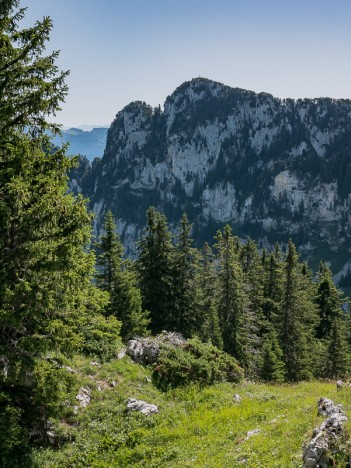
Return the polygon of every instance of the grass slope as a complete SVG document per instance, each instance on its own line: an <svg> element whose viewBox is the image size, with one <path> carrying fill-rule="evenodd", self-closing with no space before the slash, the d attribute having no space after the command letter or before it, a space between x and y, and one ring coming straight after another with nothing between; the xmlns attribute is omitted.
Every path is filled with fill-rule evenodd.
<svg viewBox="0 0 351 468"><path fill-rule="evenodd" d="M108 468L113 467L241 467L302 467L302 444L311 437L312 429L324 419L317 417L316 404L319 397L324 396L342 404L347 414L351 416L351 388L345 388L337 393L335 383L315 382L306 382L294 385L270 385L243 383L239 385L221 384L203 388L192 387L161 392L155 387L150 379L152 370L133 363L128 357L105 364L100 367L91 365L89 360L78 356L72 363L77 375L77 384L70 397L70 407L77 403L75 397L80 385L91 387L92 393L90 405L76 414L69 408L64 419L54 422L62 442L55 448L49 447L38 449L34 454L34 467ZM159 414L146 417L139 413L127 413L125 409L128 396L159 405ZM260 428L261 433L246 439L247 431ZM236 393L241 396L241 403L235 403L232 396ZM345 466L345 458L341 455L337 466ZM116 384L115 388L110 385L113 380Z"/></svg>

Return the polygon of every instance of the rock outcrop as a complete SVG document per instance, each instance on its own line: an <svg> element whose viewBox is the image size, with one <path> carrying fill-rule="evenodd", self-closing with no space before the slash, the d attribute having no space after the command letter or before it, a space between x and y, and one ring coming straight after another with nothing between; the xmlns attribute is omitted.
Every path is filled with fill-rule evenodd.
<svg viewBox="0 0 351 468"><path fill-rule="evenodd" d="M80 406L84 408L89 405L91 398L91 391L89 388L81 387L76 397L76 398L79 402Z"/></svg>
<svg viewBox="0 0 351 468"><path fill-rule="evenodd" d="M133 398L128 398L126 405L127 410L130 411L137 411L147 416L153 414L158 413L158 408L156 405L148 403L142 400L138 400Z"/></svg>
<svg viewBox="0 0 351 468"><path fill-rule="evenodd" d="M142 337L133 339L128 342L126 350L126 354L130 356L135 362L141 362L154 363L157 361L157 357L162 347L167 346L180 346L186 343L186 340L179 333L173 332L168 332L164 331L164 332L160 334L155 337Z"/></svg>
<svg viewBox="0 0 351 468"><path fill-rule="evenodd" d="M338 446L338 439L341 437L344 430L344 424L348 419L340 407L335 405L331 400L322 397L318 402L318 414L322 416L327 416L327 418L319 427L314 430L312 440L305 446L303 458L303 468L312 468L316 467L321 468L326 468L331 466L331 462L330 453Z"/></svg>

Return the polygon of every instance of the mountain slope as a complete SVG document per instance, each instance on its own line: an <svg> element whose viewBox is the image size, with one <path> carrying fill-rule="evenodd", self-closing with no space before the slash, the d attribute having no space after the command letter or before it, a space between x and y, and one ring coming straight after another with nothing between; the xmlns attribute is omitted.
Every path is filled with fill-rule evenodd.
<svg viewBox="0 0 351 468"><path fill-rule="evenodd" d="M38 448L34 455L34 465L47 468L92 467L170 467L188 466L201 468L205 466L212 468L242 465L249 468L266 467L283 467L289 468L302 466L302 444L311 439L313 428L321 424L323 417L317 417L317 401L322 395L342 404L348 415L350 389L346 386L338 393L334 382L304 382L293 385L273 385L244 382L236 385L224 383L206 387L193 386L161 392L152 382L152 369L134 363L127 357L99 365L86 358L77 357L70 364L76 383L66 402L66 416L60 420L53 421L50 427L54 446ZM135 412L126 412L126 402L129 397L143 400L157 405L160 413L148 416ZM76 397L80 387L90 390L91 402L86 408L78 407L74 413L72 407L79 404ZM343 444L335 466L345 466L349 447ZM237 402L232 398L237 393L241 401ZM253 436L248 436L249 431L256 431ZM338 437L337 444L344 442Z"/></svg>
<svg viewBox="0 0 351 468"><path fill-rule="evenodd" d="M180 85L166 100L163 111L159 108L154 109L142 102L131 103L118 113L108 132L104 156L75 183L91 201L91 208L97 213L96 230L101 227L101 216L110 208L118 220L120 232L128 250L133 251L133 243L141 234L145 220L145 211L149 205L155 205L164 211L173 226L177 221L185 210L194 225L194 236L199 243L211 239L217 228L228 222L241 237L251 236L262 245L271 245L276 241L285 241L291 236L306 256L316 263L321 258L331 261L335 273L340 270L350 258L351 152L351 101L326 98L293 100L282 100L265 93L257 93L227 86L200 77Z"/></svg>

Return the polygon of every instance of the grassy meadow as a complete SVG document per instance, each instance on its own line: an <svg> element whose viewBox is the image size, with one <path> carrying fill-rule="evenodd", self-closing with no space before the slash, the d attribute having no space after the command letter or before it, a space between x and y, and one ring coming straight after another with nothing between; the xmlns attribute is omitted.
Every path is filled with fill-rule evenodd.
<svg viewBox="0 0 351 468"><path fill-rule="evenodd" d="M210 468L227 467L302 467L302 444L310 438L314 427L321 423L323 418L317 416L317 400L323 396L342 404L347 414L351 416L351 388L345 387L337 392L335 382L304 382L294 385L271 385L246 382L236 385L227 383L201 388L194 386L161 392L152 383L152 369L134 363L127 357L98 366L92 365L86 358L76 357L71 364L77 378L67 402L66 417L54 422L59 439L56 447L43 447L34 452L34 467L106 468L115 467L206 467ZM129 396L159 405L159 413L148 417L135 412L126 412L126 400ZM92 392L90 405L74 414L73 405L78 403L75 398L80 386L89 387ZM345 466L347 448L345 444L344 452L337 456L336 466ZM247 438L247 432L258 428L260 433ZM241 402L237 404L233 399L234 394L240 394Z"/></svg>

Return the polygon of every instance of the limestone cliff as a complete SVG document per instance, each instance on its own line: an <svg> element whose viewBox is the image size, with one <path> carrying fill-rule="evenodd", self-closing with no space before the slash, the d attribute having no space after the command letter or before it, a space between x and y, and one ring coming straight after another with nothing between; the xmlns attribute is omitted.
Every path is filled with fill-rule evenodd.
<svg viewBox="0 0 351 468"><path fill-rule="evenodd" d="M211 239L216 229L225 223L230 223L241 238L249 235L262 244L270 244L292 237L306 256L316 260L321 257L330 261L335 272L339 271L350 258L351 236L351 101L326 98L293 100L281 100L264 93L258 94L200 78L182 84L165 102L164 109L153 108L142 102L131 103L119 112L108 131L106 147L103 157L77 181L79 188L91 199L91 207L96 214L96 230L101 227L101 216L109 209L115 214L123 240L129 250L142 231L147 207L152 204L163 210L172 224L176 224L184 210L194 224L194 236L200 242Z"/></svg>

